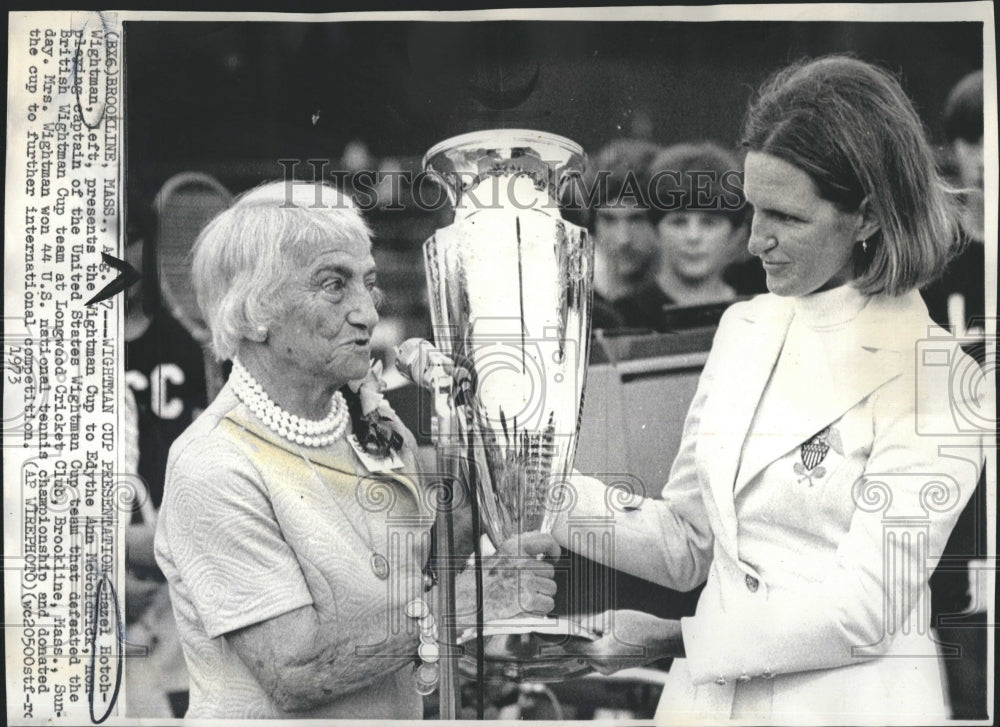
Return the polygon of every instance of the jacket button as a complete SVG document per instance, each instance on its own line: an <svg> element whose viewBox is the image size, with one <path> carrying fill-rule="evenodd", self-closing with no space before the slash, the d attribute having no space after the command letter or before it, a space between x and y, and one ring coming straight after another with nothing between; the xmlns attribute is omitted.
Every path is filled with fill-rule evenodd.
<svg viewBox="0 0 1000 727"><path fill-rule="evenodd" d="M726 684L726 680L722 675L715 680L716 685L724 686Z"/></svg>
<svg viewBox="0 0 1000 727"><path fill-rule="evenodd" d="M751 593L755 593L758 589L759 585L759 580L748 573L745 578L745 582L748 589Z"/></svg>
<svg viewBox="0 0 1000 727"><path fill-rule="evenodd" d="M745 683L751 681L751 676L747 674L744 673L738 677L738 681L742 683Z"/></svg>
<svg viewBox="0 0 1000 727"><path fill-rule="evenodd" d="M763 679L772 679L775 677L775 673L774 673L769 670L765 670L761 675Z"/></svg>

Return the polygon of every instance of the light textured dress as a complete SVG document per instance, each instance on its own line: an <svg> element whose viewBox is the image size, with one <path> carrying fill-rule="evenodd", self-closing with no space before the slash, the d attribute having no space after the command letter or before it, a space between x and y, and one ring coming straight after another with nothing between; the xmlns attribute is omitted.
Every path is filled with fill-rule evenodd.
<svg viewBox="0 0 1000 727"><path fill-rule="evenodd" d="M326 448L294 447L259 423L228 386L172 447L156 541L156 558L166 577L191 679L189 718L268 718L421 719L422 699L415 689L410 667L382 673L368 687L340 695L323 708L291 715L278 708L226 640L226 634L311 604L321 622L333 622L340 633L350 636L343 658L367 669L378 663L381 642L403 628L401 609L388 607L420 589L432 521L420 490L405 476L370 475L344 439ZM390 578L382 581L372 572L370 544L390 559Z"/></svg>

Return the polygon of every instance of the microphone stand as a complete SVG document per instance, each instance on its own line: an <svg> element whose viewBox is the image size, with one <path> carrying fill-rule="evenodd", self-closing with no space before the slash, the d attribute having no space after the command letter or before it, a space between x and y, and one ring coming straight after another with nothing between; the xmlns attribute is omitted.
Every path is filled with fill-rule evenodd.
<svg viewBox="0 0 1000 727"><path fill-rule="evenodd" d="M438 563L438 630L441 647L439 665L439 717L443 720L457 720L460 700L457 663L461 653L456 634L455 564L453 511L456 502L455 489L460 472L460 457L455 445L458 440L455 425L456 413L451 404L453 384L451 375L433 376L432 387L434 414L431 424L439 473L446 478L445 487L451 497L438 499L435 526L435 546Z"/></svg>

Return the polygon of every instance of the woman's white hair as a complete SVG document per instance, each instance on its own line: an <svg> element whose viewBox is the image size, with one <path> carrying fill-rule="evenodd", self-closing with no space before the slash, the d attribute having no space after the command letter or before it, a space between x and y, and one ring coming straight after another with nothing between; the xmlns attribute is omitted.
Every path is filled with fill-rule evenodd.
<svg viewBox="0 0 1000 727"><path fill-rule="evenodd" d="M283 311L284 301L283 289L297 271L295 253L303 246L323 241L346 242L360 238L370 240L371 231L349 198L331 185L287 180L268 183L241 195L230 208L218 215L203 229L193 248L192 276L199 306L211 331L212 347L219 361L235 357L241 339L249 337L262 328L266 330Z"/></svg>

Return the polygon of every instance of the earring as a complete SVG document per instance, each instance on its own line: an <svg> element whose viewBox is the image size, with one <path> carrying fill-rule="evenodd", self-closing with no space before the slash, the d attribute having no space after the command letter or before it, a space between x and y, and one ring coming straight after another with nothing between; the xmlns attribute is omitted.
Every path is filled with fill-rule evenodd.
<svg viewBox="0 0 1000 727"><path fill-rule="evenodd" d="M867 254L868 250L868 241L867 239L863 241L862 242L862 248L863 252Z"/></svg>

